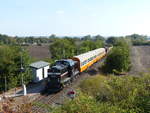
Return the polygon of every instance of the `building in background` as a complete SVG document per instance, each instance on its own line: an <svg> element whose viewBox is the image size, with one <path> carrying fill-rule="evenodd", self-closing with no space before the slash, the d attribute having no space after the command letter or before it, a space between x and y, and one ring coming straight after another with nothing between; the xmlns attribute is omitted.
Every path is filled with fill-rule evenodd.
<svg viewBox="0 0 150 113"><path fill-rule="evenodd" d="M38 82L44 79L45 78L47 78L47 72L49 68L50 63L43 61L37 61L39 62L35 62L31 64L30 65L31 71L32 69L33 82L37 83Z"/></svg>

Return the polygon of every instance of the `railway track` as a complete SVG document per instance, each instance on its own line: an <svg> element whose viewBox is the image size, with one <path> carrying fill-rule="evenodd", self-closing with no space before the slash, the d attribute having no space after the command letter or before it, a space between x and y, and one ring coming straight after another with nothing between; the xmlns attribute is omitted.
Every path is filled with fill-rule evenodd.
<svg viewBox="0 0 150 113"><path fill-rule="evenodd" d="M57 94L52 94L54 95L44 96L40 96L36 101L35 99L34 103L42 103L44 105L45 103L45 105L50 103L51 101L51 105L53 103L53 99L56 98ZM35 113L40 113L45 112L43 108L41 107L43 106L39 106L35 104L32 109L32 112ZM60 92L59 91L59 93L60 93Z"/></svg>
<svg viewBox="0 0 150 113"><path fill-rule="evenodd" d="M64 94L65 95L67 90L71 88L69 87L72 87L72 84L69 85L64 88L64 89L59 92L55 94L51 94L46 96L45 95L41 95L39 98L34 101L34 103L42 103L44 105L62 105L63 103L64 102L58 103L56 101L57 99L58 101L60 97L61 99L62 95L64 99L65 98ZM44 109L40 106L34 105L32 108L32 112L35 113L43 113L48 112L48 111Z"/></svg>

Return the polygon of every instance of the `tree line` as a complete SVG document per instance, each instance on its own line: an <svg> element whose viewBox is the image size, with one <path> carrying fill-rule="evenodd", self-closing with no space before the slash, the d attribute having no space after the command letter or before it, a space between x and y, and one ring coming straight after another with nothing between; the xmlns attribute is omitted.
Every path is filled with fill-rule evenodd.
<svg viewBox="0 0 150 113"><path fill-rule="evenodd" d="M71 38L75 40L75 41L79 41L92 40L96 42L98 40L106 41L110 43L114 43L112 42L117 38L121 38L119 37L112 36L108 37L104 37L100 35L93 36L89 35L84 36L80 37L76 36L77 37L69 36L62 36L64 37L57 36L53 34L49 36L37 36L39 37L32 36L24 37L14 36L14 37L6 35L0 34L0 44L5 44L10 45L12 44L27 45L37 44L36 45L48 44L58 39L63 38ZM135 45L150 45L150 42L148 41L146 41L150 38L147 36L137 34L134 34L130 35L124 36L124 38L127 38L131 40L134 46Z"/></svg>
<svg viewBox="0 0 150 113"><path fill-rule="evenodd" d="M97 40L105 40L105 38L99 35L95 36L91 36L89 35L81 37L65 36L62 37L58 36L57 36L53 34L49 36L37 36L39 37L32 36L24 37L14 36L14 37L6 35L0 34L0 44L15 45L13 44L18 45L33 45L33 44L37 45L48 44L55 41L56 40L63 38L64 39L68 38L69 39L74 39L75 41L90 40L96 41Z"/></svg>
<svg viewBox="0 0 150 113"><path fill-rule="evenodd" d="M128 35L124 37L114 37L112 36L107 39L106 42L111 44L114 45L115 45L117 39L120 38L124 38L130 40L130 41L132 44L133 45L137 46L135 45L139 46L137 45L150 45L150 41L148 41L149 39L149 37L147 36L136 34L131 34L133 35Z"/></svg>

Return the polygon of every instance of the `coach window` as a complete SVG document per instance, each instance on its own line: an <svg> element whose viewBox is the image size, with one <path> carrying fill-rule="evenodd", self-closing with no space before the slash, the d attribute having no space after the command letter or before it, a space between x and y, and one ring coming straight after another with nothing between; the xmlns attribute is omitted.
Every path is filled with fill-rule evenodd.
<svg viewBox="0 0 150 113"><path fill-rule="evenodd" d="M84 60L83 65L85 65L85 61Z"/></svg>
<svg viewBox="0 0 150 113"><path fill-rule="evenodd" d="M85 63L86 65L88 62L88 60L86 60Z"/></svg>
<svg viewBox="0 0 150 113"><path fill-rule="evenodd" d="M91 56L90 61L92 61L92 57Z"/></svg>
<svg viewBox="0 0 150 113"><path fill-rule="evenodd" d="M83 63L84 66L86 63L86 59Z"/></svg>
<svg viewBox="0 0 150 113"><path fill-rule="evenodd" d="M84 61L82 64L83 67L84 63Z"/></svg>
<svg viewBox="0 0 150 113"><path fill-rule="evenodd" d="M83 61L82 64L83 67L85 65L85 61Z"/></svg>

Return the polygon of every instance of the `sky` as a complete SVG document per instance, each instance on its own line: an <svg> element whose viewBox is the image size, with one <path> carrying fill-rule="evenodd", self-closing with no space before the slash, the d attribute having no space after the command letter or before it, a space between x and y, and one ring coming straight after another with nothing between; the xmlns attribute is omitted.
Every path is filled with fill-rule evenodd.
<svg viewBox="0 0 150 113"><path fill-rule="evenodd" d="M113 36L122 36L129 35L135 33L143 35L150 35L150 0L0 0L0 34L6 34L12 36L49 36L52 34L59 36L79 36L92 35Z"/></svg>

